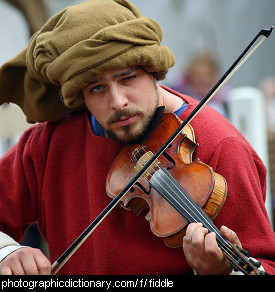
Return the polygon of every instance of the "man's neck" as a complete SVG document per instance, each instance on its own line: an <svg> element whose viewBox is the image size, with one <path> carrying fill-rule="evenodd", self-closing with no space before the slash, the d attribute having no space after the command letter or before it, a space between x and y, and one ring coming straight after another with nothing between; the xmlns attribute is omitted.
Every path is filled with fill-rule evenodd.
<svg viewBox="0 0 275 292"><path fill-rule="evenodd" d="M164 106L166 107L166 111L167 113L171 113L175 111L180 107L182 106L184 101L178 96L173 94L170 92L159 86L158 86L160 101L159 106Z"/></svg>

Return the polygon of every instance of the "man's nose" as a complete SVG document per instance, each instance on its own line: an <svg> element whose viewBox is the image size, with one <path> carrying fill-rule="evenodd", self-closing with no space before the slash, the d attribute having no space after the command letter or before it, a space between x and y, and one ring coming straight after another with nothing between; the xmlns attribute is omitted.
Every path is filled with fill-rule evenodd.
<svg viewBox="0 0 275 292"><path fill-rule="evenodd" d="M121 111L122 110L128 105L128 99L126 96L125 92L117 86L112 86L110 89L109 93L110 95L110 107L113 109Z"/></svg>

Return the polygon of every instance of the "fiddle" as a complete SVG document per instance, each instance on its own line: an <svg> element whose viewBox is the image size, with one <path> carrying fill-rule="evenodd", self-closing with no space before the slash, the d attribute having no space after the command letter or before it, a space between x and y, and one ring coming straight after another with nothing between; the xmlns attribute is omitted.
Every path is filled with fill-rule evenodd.
<svg viewBox="0 0 275 292"><path fill-rule="evenodd" d="M198 146L195 142L195 136L191 126L187 125L166 150L145 172L123 197L120 202L122 206L138 215L144 210L149 209L149 213L144 217L148 220L152 232L163 240L166 245L174 248L182 246L182 242L188 222L200 222L211 232L215 232L218 245L235 270L241 271L245 274L259 274L266 273L258 270L262 263L253 261L247 257L249 253L233 245L222 236L220 232L212 222L221 210L227 194L227 182L221 175L214 172L212 168L198 159L192 162L192 154ZM107 176L106 187L107 194L113 199L121 192L121 181L132 179L146 164L153 155L154 151L158 149L182 122L175 114L164 114L160 119L156 128L147 139L140 144L128 145L123 148L116 157Z"/></svg>
<svg viewBox="0 0 275 292"><path fill-rule="evenodd" d="M120 192L95 219L64 252L52 265L52 273L56 274L85 241L127 193L131 193L131 189L142 176L148 171L150 172L150 168L156 170L154 164L161 155L166 151L177 137L190 122L218 91L233 75L256 50L271 34L273 27L267 30L261 30L233 64L204 98L191 113L178 127L164 143L155 153L150 154L145 163L131 180L126 185ZM202 216L204 212L193 200L190 196L187 196L180 185L166 173L165 167L155 171L150 180L151 186L183 216L189 223L194 222L202 222L208 230L216 233L218 242L225 256L236 270L240 270L246 274L262 274L257 268L259 263L250 260L248 253L233 245L221 236L218 229L213 225L211 220L206 216ZM170 185L176 185L180 191L181 195L180 197L172 195L173 191L168 192L164 186L168 183ZM207 182L213 192L213 181L208 178ZM252 48L260 36L262 36L261 40ZM137 153L140 158L144 155ZM221 206L224 200L225 199L221 199ZM213 175L219 179L219 175ZM157 183L161 181L164 183Z"/></svg>
<svg viewBox="0 0 275 292"><path fill-rule="evenodd" d="M176 183L181 185L181 189L188 197L192 197L196 204L203 209L206 214L213 220L219 212L226 198L227 192L227 185L225 179L220 175L214 172L213 169L198 159L192 162L192 154L198 146L195 142L195 135L192 127L188 124L166 150L147 170L124 196L121 200L121 204L124 208L133 212L138 216L144 209L150 209L146 217L154 234L159 237L170 247L177 247L182 246L182 239L185 234L185 228L190 220L175 210L174 206L169 203L162 193L159 192L159 183L163 180L157 176L164 171L168 177L161 183L167 187L173 187ZM128 145L124 147L116 157L109 171L106 182L106 190L108 195L113 199L120 193L123 187L121 182L131 180L141 169L174 131L182 122L175 114L164 114L160 119L156 127L147 139L140 144Z"/></svg>

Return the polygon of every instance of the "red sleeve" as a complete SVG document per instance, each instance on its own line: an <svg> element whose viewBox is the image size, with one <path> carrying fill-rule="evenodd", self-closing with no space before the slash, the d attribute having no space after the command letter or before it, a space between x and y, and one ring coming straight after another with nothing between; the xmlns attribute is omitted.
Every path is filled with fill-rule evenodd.
<svg viewBox="0 0 275 292"><path fill-rule="evenodd" d="M1 217L0 226L0 230L14 238L17 242L21 239L25 230L31 222L37 221L38 213L38 188L35 165L30 149L35 142L33 138L35 136L33 132L37 131L38 127L33 128L23 134L19 142L8 151L0 160L0 211Z"/></svg>
<svg viewBox="0 0 275 292"><path fill-rule="evenodd" d="M265 207L266 185L266 169L259 157L246 141L229 138L223 141L215 150L209 161L209 165L213 167L214 171L224 176L228 185L228 192L226 200L220 213L214 222L219 228L222 224L227 226L236 232L244 248L250 251L251 255L261 261L266 271L271 274L275 274L275 236L270 224Z"/></svg>

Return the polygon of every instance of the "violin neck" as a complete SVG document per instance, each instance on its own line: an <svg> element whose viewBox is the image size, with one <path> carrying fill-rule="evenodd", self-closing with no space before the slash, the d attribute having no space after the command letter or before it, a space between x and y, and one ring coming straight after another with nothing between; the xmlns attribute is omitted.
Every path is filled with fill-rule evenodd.
<svg viewBox="0 0 275 292"><path fill-rule="evenodd" d="M242 272L245 274L260 273L254 265L254 264L250 262L248 258L243 254L244 250L238 248L230 243L227 239L222 236L220 232L210 219L205 213L193 200L181 186L172 176L165 168L161 168L153 174L150 180L150 185L166 200L190 223L201 223L211 232L215 232L218 245L221 249L225 256L229 261L234 269Z"/></svg>

